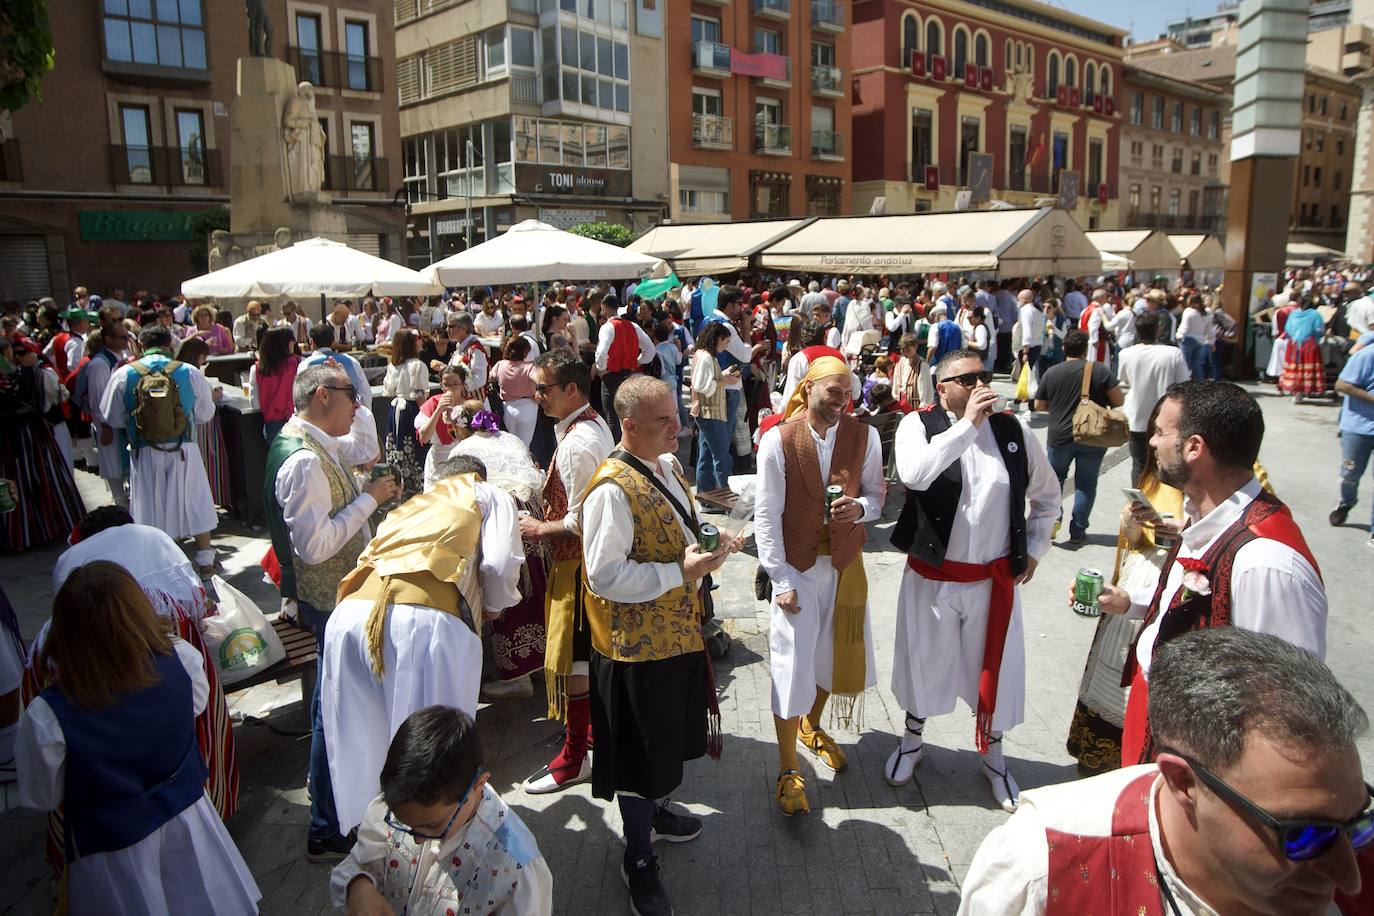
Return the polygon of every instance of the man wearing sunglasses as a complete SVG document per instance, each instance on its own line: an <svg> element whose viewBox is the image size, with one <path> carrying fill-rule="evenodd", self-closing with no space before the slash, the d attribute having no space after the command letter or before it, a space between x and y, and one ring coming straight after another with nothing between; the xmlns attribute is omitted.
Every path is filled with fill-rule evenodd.
<svg viewBox="0 0 1374 916"><path fill-rule="evenodd" d="M1158 647L1154 657L1149 705L1161 751L1155 761L1072 783L1026 792L1018 813L984 840L964 880L960 916L1014 916L1018 914L1088 914L1332 916L1374 913L1374 812L1356 743L1369 729L1366 713L1317 657L1277 637L1229 626L1189 633Z"/></svg>
<svg viewBox="0 0 1374 916"><path fill-rule="evenodd" d="M1002 733L1023 721L1025 686L1024 639L1017 585L1031 580L1038 560L1050 547L1050 529L1059 506L1060 488L1044 449L1013 414L995 411L997 396L989 386L993 376L976 352L962 348L943 356L936 368L938 404L905 417L898 428L895 445L898 475L909 492L891 542L909 555L899 594L892 688L906 713L905 732L886 764L885 776L893 786L909 782L924 754L923 731L926 718L953 712L959 698L977 713L975 738L983 772L1001 808L1014 811L1018 789L1002 757Z"/></svg>

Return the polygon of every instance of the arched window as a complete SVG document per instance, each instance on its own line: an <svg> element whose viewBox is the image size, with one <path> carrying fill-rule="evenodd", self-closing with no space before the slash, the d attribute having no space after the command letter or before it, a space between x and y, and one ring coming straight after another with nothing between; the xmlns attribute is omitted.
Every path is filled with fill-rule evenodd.
<svg viewBox="0 0 1374 916"><path fill-rule="evenodd" d="M1111 70L1105 63L1100 69L1100 94L1104 100L1112 98Z"/></svg>
<svg viewBox="0 0 1374 916"><path fill-rule="evenodd" d="M1024 44L1025 54L1024 64L1026 72L1033 74L1035 69L1034 52L1033 47L1028 44Z"/></svg>
<svg viewBox="0 0 1374 916"><path fill-rule="evenodd" d="M1013 69L1013 41L1007 40L1004 44L1004 69L1009 72ZM1019 60L1016 62L1019 64Z"/></svg>
<svg viewBox="0 0 1374 916"><path fill-rule="evenodd" d="M963 79L965 67L969 59L968 32L960 26L956 26L953 35L953 75L958 79Z"/></svg>
<svg viewBox="0 0 1374 916"><path fill-rule="evenodd" d="M1090 61L1085 65L1084 72L1084 76L1083 95L1085 104L1089 105L1093 104L1096 91L1096 65Z"/></svg>
<svg viewBox="0 0 1374 916"><path fill-rule="evenodd" d="M975 37L974 50L974 55L975 63L981 67L985 67L990 66L990 45L988 37L984 33L980 32Z"/></svg>
<svg viewBox="0 0 1374 916"><path fill-rule="evenodd" d="M919 34L919 24L915 13L907 13L903 18L902 26L901 65L904 69L911 66L912 53L918 50Z"/></svg>
<svg viewBox="0 0 1374 916"><path fill-rule="evenodd" d="M1065 57L1064 68L1064 84L1070 87L1075 87L1077 84L1077 62L1075 57L1069 55Z"/></svg>
<svg viewBox="0 0 1374 916"><path fill-rule="evenodd" d="M1018 68L1022 66L1024 62L1024 48L1022 42L1015 42L1015 64Z"/></svg>
<svg viewBox="0 0 1374 916"><path fill-rule="evenodd" d="M1059 55L1055 52L1051 52L1048 57L1046 90L1047 97L1056 97L1060 82L1060 60Z"/></svg>
<svg viewBox="0 0 1374 916"><path fill-rule="evenodd" d="M938 19L932 17L927 20L926 29L926 51L930 54L938 56L942 55L943 41L942 43L943 34L941 25Z"/></svg>

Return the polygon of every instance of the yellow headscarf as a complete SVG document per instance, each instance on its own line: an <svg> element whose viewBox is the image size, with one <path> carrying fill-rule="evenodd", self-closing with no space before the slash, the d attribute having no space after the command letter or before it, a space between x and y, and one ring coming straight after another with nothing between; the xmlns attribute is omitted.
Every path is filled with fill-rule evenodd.
<svg viewBox="0 0 1374 916"><path fill-rule="evenodd" d="M800 412L806 410L807 404L803 385L826 377L851 375L851 370L843 361L835 357L826 355L818 357L810 362L802 383L797 386L784 410L784 417L789 418Z"/></svg>

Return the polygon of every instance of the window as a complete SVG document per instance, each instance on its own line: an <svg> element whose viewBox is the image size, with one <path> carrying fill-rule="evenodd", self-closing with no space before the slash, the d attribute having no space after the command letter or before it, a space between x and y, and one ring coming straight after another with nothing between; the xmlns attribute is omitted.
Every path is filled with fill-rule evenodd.
<svg viewBox="0 0 1374 916"><path fill-rule="evenodd" d="M1047 66L1047 97L1056 97L1060 82L1060 59L1057 53L1051 51Z"/></svg>
<svg viewBox="0 0 1374 916"><path fill-rule="evenodd" d="M1335 145L1335 151L1338 156L1343 156L1344 154L1345 143L1343 138L1337 137Z"/></svg>
<svg viewBox="0 0 1374 916"><path fill-rule="evenodd" d="M151 144L150 115L149 110L146 106L120 105L120 116L128 183L137 184L152 183L153 179Z"/></svg>
<svg viewBox="0 0 1374 916"><path fill-rule="evenodd" d="M960 129L959 183L967 186L969 176L968 167L970 153L979 151L981 128L981 120L977 117L965 116L961 118Z"/></svg>
<svg viewBox="0 0 1374 916"><path fill-rule="evenodd" d="M990 58L989 41L986 35L980 32L975 38L974 47L974 61L980 67L986 67L990 66Z"/></svg>
<svg viewBox="0 0 1374 916"><path fill-rule="evenodd" d="M1139 91L1132 92L1132 100L1130 112L1130 124L1138 126L1143 124L1144 108L1144 93Z"/></svg>
<svg viewBox="0 0 1374 916"><path fill-rule="evenodd" d="M1152 144L1151 167L1154 170L1163 170L1163 165L1164 149L1163 145L1157 144Z"/></svg>
<svg viewBox="0 0 1374 916"><path fill-rule="evenodd" d="M1313 168L1313 179L1312 184L1314 188L1321 188L1322 184L1322 167L1317 166Z"/></svg>
<svg viewBox="0 0 1374 916"><path fill-rule="evenodd" d="M509 30L510 46L510 65L514 68L532 70L536 67L534 32L532 29L512 25Z"/></svg>
<svg viewBox="0 0 1374 916"><path fill-rule="evenodd" d="M940 21L933 16L927 20L926 29L926 50L930 55L941 56L943 45L943 33Z"/></svg>
<svg viewBox="0 0 1374 916"><path fill-rule="evenodd" d="M484 77L489 79L504 76L507 72L507 63L505 37L505 27L501 26L486 31L482 37L482 60Z"/></svg>
<svg viewBox="0 0 1374 916"><path fill-rule="evenodd" d="M1319 98L1319 114L1323 116L1327 115L1327 110L1328 96L1324 95Z"/></svg>
<svg viewBox="0 0 1374 916"><path fill-rule="evenodd" d="M756 181L753 186L755 213L762 216L783 216L787 214L787 186L783 183Z"/></svg>
<svg viewBox="0 0 1374 916"><path fill-rule="evenodd" d="M791 148L790 135L783 124L781 100L773 98L758 97L755 102L755 125L756 147L767 150L787 150Z"/></svg>
<svg viewBox="0 0 1374 916"><path fill-rule="evenodd" d="M1314 137L1315 150L1319 153L1324 151L1325 141L1325 135L1321 133L1316 133Z"/></svg>
<svg viewBox="0 0 1374 916"><path fill-rule="evenodd" d="M621 125L612 125L607 127L608 158L607 162L608 168L625 169L630 168L630 127Z"/></svg>
<svg viewBox="0 0 1374 916"><path fill-rule="evenodd" d="M1010 74L1013 70L1013 42L1009 40L1004 42L1004 71ZM1019 53L1019 45L1015 50L1018 56L1016 62L1016 66L1020 66Z"/></svg>
<svg viewBox="0 0 1374 916"><path fill-rule="evenodd" d="M368 90L373 88L369 80L368 59L369 45L368 24L360 21L345 21L346 83L347 88L355 90Z"/></svg>
<svg viewBox="0 0 1374 916"><path fill-rule="evenodd" d="M1143 141L1133 140L1130 145L1130 155L1137 165L1139 160L1143 157Z"/></svg>
<svg viewBox="0 0 1374 916"><path fill-rule="evenodd" d="M201 110L190 110L176 109L176 120L181 178L182 183L199 185L206 184L206 159L203 116Z"/></svg>
<svg viewBox="0 0 1374 916"><path fill-rule="evenodd" d="M1153 101L1151 127L1158 130L1164 128L1164 122L1166 102L1163 97L1155 96Z"/></svg>
<svg viewBox="0 0 1374 916"><path fill-rule="evenodd" d="M1171 124L1171 132L1176 133L1181 133L1183 129L1183 113L1184 107L1182 102L1175 102L1172 109Z"/></svg>
<svg viewBox="0 0 1374 916"><path fill-rule="evenodd" d="M323 82L323 73L320 17L312 14L296 13L297 55L301 71L299 75L300 79L320 86Z"/></svg>
<svg viewBox="0 0 1374 916"><path fill-rule="evenodd" d="M1141 191L1141 185L1132 183L1129 187L1128 203L1129 211L1129 222L1136 223L1140 220Z"/></svg>
<svg viewBox="0 0 1374 916"><path fill-rule="evenodd" d="M1111 98L1112 91L1111 80L1111 72L1109 67L1105 64L1100 67L1099 89L1101 96L1105 99Z"/></svg>
<svg viewBox="0 0 1374 916"><path fill-rule="evenodd" d="M919 183L924 182L926 166L934 164L932 155L933 145L933 111L926 109L912 109L911 116L911 181Z"/></svg>
<svg viewBox="0 0 1374 916"><path fill-rule="evenodd" d="M1334 190L1340 190L1343 182L1343 175L1342 170L1338 169L1333 172L1333 182L1332 186Z"/></svg>
<svg viewBox="0 0 1374 916"><path fill-rule="evenodd" d="M1201 176L1202 153L1198 151L1192 152L1191 163L1191 169L1190 174L1194 176Z"/></svg>
<svg viewBox="0 0 1374 916"><path fill-rule="evenodd" d="M1211 110L1209 114L1207 137L1210 140L1218 140L1220 135L1220 112L1217 110Z"/></svg>
<svg viewBox="0 0 1374 916"><path fill-rule="evenodd" d="M403 139L402 144L403 172L403 184L408 202L414 204L423 200L426 194L427 174L424 138L416 137Z"/></svg>
<svg viewBox="0 0 1374 916"><path fill-rule="evenodd" d="M562 81L550 79L546 74L546 89L551 82L559 85L563 102L627 113L630 109L628 43L587 31L583 31L560 22L557 27L561 33L557 44ZM719 21L692 17L693 35L719 35ZM545 65L548 69L550 48L546 46ZM550 95L545 101L553 101L558 96Z"/></svg>
<svg viewBox="0 0 1374 916"><path fill-rule="evenodd" d="M910 68L912 56L918 49L919 24L915 14L908 14L903 18L902 27L901 64L902 68Z"/></svg>
<svg viewBox="0 0 1374 916"><path fill-rule="evenodd" d="M1309 94L1307 98L1307 109L1309 113L1315 113L1316 107L1316 99L1314 94Z"/></svg>
<svg viewBox="0 0 1374 916"><path fill-rule="evenodd" d="M1348 109L1346 100L1341 100L1338 111L1338 119L1341 121L1346 121L1348 114Z"/></svg>
<svg viewBox="0 0 1374 916"><path fill-rule="evenodd" d="M1026 190L1025 173L1027 146L1027 128L1023 126L1012 125L1009 132L1008 167L1008 189L1019 191Z"/></svg>
<svg viewBox="0 0 1374 916"><path fill-rule="evenodd" d="M768 53L778 55L784 55L781 32L762 28L754 28L754 53Z"/></svg>
<svg viewBox="0 0 1374 916"><path fill-rule="evenodd" d="M1071 55L1066 57L1064 64L1064 83L1070 87L1074 87L1078 85L1077 78L1078 74L1077 67L1077 60Z"/></svg>
<svg viewBox="0 0 1374 916"><path fill-rule="evenodd" d="M807 216L818 216L837 215L839 211L839 188L834 185L814 185L808 179L807 196Z"/></svg>
<svg viewBox="0 0 1374 916"><path fill-rule="evenodd" d="M723 104L721 95L718 91L705 89L693 88L693 113L697 115L715 117L723 116Z"/></svg>
<svg viewBox="0 0 1374 916"><path fill-rule="evenodd" d="M1198 215L1200 200L1200 192L1195 189L1189 191L1188 204L1188 217L1190 221L1197 219Z"/></svg>
<svg viewBox="0 0 1374 916"><path fill-rule="evenodd" d="M721 42L721 25L719 20L693 15L691 19L692 41L696 42L700 41Z"/></svg>
<svg viewBox="0 0 1374 916"><path fill-rule="evenodd" d="M584 127L585 165L590 168L606 168L608 161L608 125L588 123Z"/></svg>
<svg viewBox="0 0 1374 916"><path fill-rule="evenodd" d="M1091 196L1096 196L1099 187L1103 182L1103 141L1099 138L1089 139L1088 148L1088 181L1086 192Z"/></svg>
<svg viewBox="0 0 1374 916"><path fill-rule="evenodd" d="M1331 208L1329 225L1333 228L1340 228L1343 224L1341 218L1341 212L1338 206L1333 205Z"/></svg>
<svg viewBox="0 0 1374 916"><path fill-rule="evenodd" d="M813 155L818 152L829 155L836 156L842 153L835 130L834 110L828 107L812 106L810 123L812 135L811 143Z"/></svg>
<svg viewBox="0 0 1374 916"><path fill-rule="evenodd" d="M1171 219L1175 219L1179 216L1181 201L1181 190L1176 188L1170 191L1168 210L1168 215Z"/></svg>
<svg viewBox="0 0 1374 916"><path fill-rule="evenodd" d="M1192 111L1191 116L1189 133L1194 136L1200 136L1202 127L1202 108L1195 106Z"/></svg>
<svg viewBox="0 0 1374 916"><path fill-rule="evenodd" d="M836 62L835 45L813 42L811 46L811 62L814 67L834 67Z"/></svg>
<svg viewBox="0 0 1374 916"><path fill-rule="evenodd" d="M1303 170L1303 178L1302 183L1304 187L1310 186L1311 182L1311 165L1304 165Z"/></svg>
<svg viewBox="0 0 1374 916"><path fill-rule="evenodd" d="M1151 216L1159 214L1161 209L1162 189L1158 186L1152 186L1150 194L1150 211Z"/></svg>
<svg viewBox="0 0 1374 916"><path fill-rule="evenodd" d="M1051 186L1052 192L1057 194L1059 189L1059 177L1062 170L1070 168L1069 157L1069 136L1061 132L1055 132L1052 137L1051 156Z"/></svg>
<svg viewBox="0 0 1374 916"><path fill-rule="evenodd" d="M962 26L956 26L953 35L953 76L961 81L964 77L965 67L969 59L969 34Z"/></svg>
<svg viewBox="0 0 1374 916"><path fill-rule="evenodd" d="M374 172L373 161L375 154L374 124L370 122L350 122L350 129L353 179L355 189L374 190Z"/></svg>
<svg viewBox="0 0 1374 916"><path fill-rule="evenodd" d="M1086 105L1092 105L1095 98L1096 90L1096 66L1094 62L1089 62L1085 65L1084 72L1083 100Z"/></svg>
<svg viewBox="0 0 1374 916"><path fill-rule="evenodd" d="M103 0L103 24L106 57L112 61L203 70L207 67L205 34L201 0Z"/></svg>
<svg viewBox="0 0 1374 916"><path fill-rule="evenodd" d="M1217 154L1208 154L1208 175L1215 178L1218 173L1218 168L1219 158Z"/></svg>
<svg viewBox="0 0 1374 916"><path fill-rule="evenodd" d="M1175 173L1181 174L1183 170L1183 149L1175 146L1172 150L1172 156L1171 171Z"/></svg>
<svg viewBox="0 0 1374 916"><path fill-rule="evenodd" d="M712 191L685 189L679 189L679 201L680 209L684 212L721 214L730 212L728 191Z"/></svg>

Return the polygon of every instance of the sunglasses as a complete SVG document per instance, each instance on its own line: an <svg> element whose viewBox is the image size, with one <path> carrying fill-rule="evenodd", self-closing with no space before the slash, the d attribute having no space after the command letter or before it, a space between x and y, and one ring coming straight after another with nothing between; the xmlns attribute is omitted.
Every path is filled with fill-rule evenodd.
<svg viewBox="0 0 1374 916"><path fill-rule="evenodd" d="M351 385L343 386L323 385L322 388L332 391L346 392L350 400L355 400L357 395L357 390L355 386Z"/></svg>
<svg viewBox="0 0 1374 916"><path fill-rule="evenodd" d="M442 831L436 835L432 835L421 832L401 823L395 819L392 811L389 808L384 816L385 823L393 829L406 834L417 840L425 841L446 839L458 814L462 809L478 779L484 771L480 765L470 783L457 804L452 815Z"/></svg>
<svg viewBox="0 0 1374 916"><path fill-rule="evenodd" d="M1278 818L1254 803L1198 762L1175 751L1160 749L1182 758L1205 785L1235 808L1247 813L1276 832L1286 858L1291 861L1301 862L1318 858L1327 852L1343 832L1348 838L1353 849L1358 853L1374 844L1374 808L1368 808L1352 820L1343 822L1321 819L1290 819ZM1365 783L1370 799L1374 799L1374 788Z"/></svg>
<svg viewBox="0 0 1374 916"><path fill-rule="evenodd" d="M971 372L940 379L940 383L954 383L966 387L974 387L979 383L990 385L995 374L991 371L985 370L978 372Z"/></svg>

